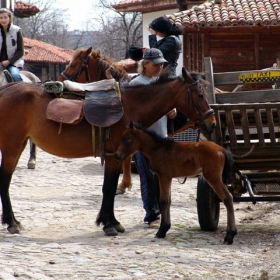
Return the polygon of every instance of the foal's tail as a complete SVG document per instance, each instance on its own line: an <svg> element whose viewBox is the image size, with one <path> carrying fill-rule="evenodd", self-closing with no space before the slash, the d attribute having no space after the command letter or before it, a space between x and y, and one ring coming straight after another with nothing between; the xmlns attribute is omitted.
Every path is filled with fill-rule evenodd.
<svg viewBox="0 0 280 280"><path fill-rule="evenodd" d="M224 148L223 153L225 157L225 162L223 171L222 175L223 183L225 184L229 184L232 182L234 173L234 155L230 152Z"/></svg>

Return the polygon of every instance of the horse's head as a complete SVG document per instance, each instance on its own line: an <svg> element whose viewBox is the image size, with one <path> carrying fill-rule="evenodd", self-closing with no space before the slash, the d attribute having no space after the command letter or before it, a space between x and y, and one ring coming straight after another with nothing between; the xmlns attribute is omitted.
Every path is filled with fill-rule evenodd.
<svg viewBox="0 0 280 280"><path fill-rule="evenodd" d="M134 153L138 150L139 150L139 144L137 136L137 132L140 131L136 129L136 128L131 121L129 124L129 125L123 133L121 139L120 143L116 151L115 156L118 161L122 161Z"/></svg>
<svg viewBox="0 0 280 280"><path fill-rule="evenodd" d="M180 105L181 106L177 108L182 111L186 115L188 116L191 121L193 121L195 126L200 127L204 135L209 135L213 132L216 125L216 121L213 110L210 106L207 99L206 88L207 81L203 78L201 74L195 72L191 73L187 72L184 67L182 70L182 77L186 85L187 89L187 106L183 106L186 104L185 100L181 100Z"/></svg>
<svg viewBox="0 0 280 280"><path fill-rule="evenodd" d="M76 51L71 61L64 71L61 74L58 79L60 81L69 80L81 83L93 82L105 79L108 77L108 69L110 70L110 74L117 80L124 79L128 79L128 76L125 71L122 67L116 64L108 57L101 57L101 54L99 50L93 50L91 46L90 48Z"/></svg>
<svg viewBox="0 0 280 280"><path fill-rule="evenodd" d="M61 74L58 78L59 81L68 80L84 83L89 82L91 78L89 77L88 66L89 61L92 50L92 46L91 48L81 50L77 50L74 54L72 59L69 64L66 68Z"/></svg>

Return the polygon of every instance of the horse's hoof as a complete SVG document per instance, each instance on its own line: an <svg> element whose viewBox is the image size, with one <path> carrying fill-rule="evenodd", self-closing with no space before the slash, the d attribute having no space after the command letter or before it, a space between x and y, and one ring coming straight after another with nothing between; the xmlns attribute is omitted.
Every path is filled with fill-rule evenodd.
<svg viewBox="0 0 280 280"><path fill-rule="evenodd" d="M124 194L126 190L125 189L117 188L116 193L116 195Z"/></svg>
<svg viewBox="0 0 280 280"><path fill-rule="evenodd" d="M116 227L109 227L107 228L103 227L103 230L106 235L111 236L116 236L118 235L118 231L114 228Z"/></svg>
<svg viewBox="0 0 280 280"><path fill-rule="evenodd" d="M114 227L117 232L124 233L125 232L125 228L119 223L120 224L114 225Z"/></svg>
<svg viewBox="0 0 280 280"><path fill-rule="evenodd" d="M10 226L7 228L8 232L12 234L20 234L21 229L22 229L24 228L20 225L22 224L17 224L19 225Z"/></svg>
<svg viewBox="0 0 280 280"><path fill-rule="evenodd" d="M228 245L232 245L233 243L233 238L231 238L225 237L224 240L224 244Z"/></svg>
<svg viewBox="0 0 280 280"><path fill-rule="evenodd" d="M224 239L224 244L231 245L233 244L233 241L234 237L237 233L236 229L235 231L227 231L227 233Z"/></svg>
<svg viewBox="0 0 280 280"><path fill-rule="evenodd" d="M29 160L27 165L28 167L28 169L35 169L36 162L34 161L36 160Z"/></svg>
<svg viewBox="0 0 280 280"><path fill-rule="evenodd" d="M155 236L155 238L165 238L166 237L166 233L165 233L158 231Z"/></svg>

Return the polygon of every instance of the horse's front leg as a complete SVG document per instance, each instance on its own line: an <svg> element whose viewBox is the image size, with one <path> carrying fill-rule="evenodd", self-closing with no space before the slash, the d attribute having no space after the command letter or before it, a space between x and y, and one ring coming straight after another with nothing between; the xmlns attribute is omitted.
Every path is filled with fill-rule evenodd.
<svg viewBox="0 0 280 280"><path fill-rule="evenodd" d="M171 225L170 213L171 197L171 185L172 179L166 178L161 177L163 176L159 176L160 192L159 200L161 215L161 220L160 227L155 237L159 238L163 238L165 237L168 230L170 229Z"/></svg>
<svg viewBox="0 0 280 280"><path fill-rule="evenodd" d="M123 226L118 222L114 215L114 202L117 186L118 181L121 167L121 163L120 163L112 156L106 156L105 159L104 178L102 191L103 195L102 203L100 211L96 220L96 225L104 224L103 230L107 235L112 236L118 235L118 232L124 232L125 230Z"/></svg>
<svg viewBox="0 0 280 280"><path fill-rule="evenodd" d="M123 161L122 165L123 173L123 177L121 183L118 185L116 193L116 195L125 193L126 189L130 190L132 186L131 168L131 164L132 156L129 157Z"/></svg>
<svg viewBox="0 0 280 280"><path fill-rule="evenodd" d="M36 146L31 139L32 138L29 138L30 148L30 158L29 158L27 166L28 166L28 169L35 169L36 161L37 148Z"/></svg>

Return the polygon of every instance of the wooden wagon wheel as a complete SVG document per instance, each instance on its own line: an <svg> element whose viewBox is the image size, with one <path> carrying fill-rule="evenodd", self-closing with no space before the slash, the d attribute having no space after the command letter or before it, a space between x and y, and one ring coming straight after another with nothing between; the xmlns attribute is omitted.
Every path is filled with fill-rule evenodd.
<svg viewBox="0 0 280 280"><path fill-rule="evenodd" d="M202 175L198 177L197 190L197 206L198 218L201 229L205 231L214 231L217 229L219 221L220 211L220 200L219 198L209 185L204 179Z"/></svg>

